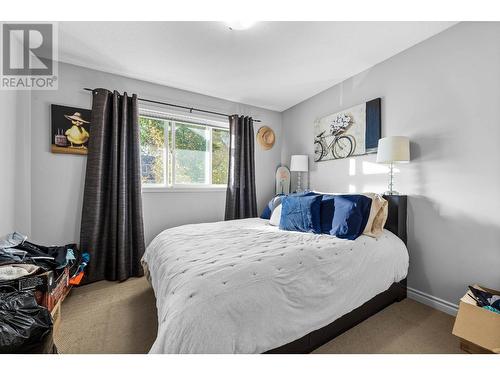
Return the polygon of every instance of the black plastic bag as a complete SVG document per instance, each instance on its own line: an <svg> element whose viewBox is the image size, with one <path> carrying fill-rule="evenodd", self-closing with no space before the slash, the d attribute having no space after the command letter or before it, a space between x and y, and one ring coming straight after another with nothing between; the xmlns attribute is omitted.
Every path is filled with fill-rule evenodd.
<svg viewBox="0 0 500 375"><path fill-rule="evenodd" d="M52 335L52 321L51 316L48 310L42 306L38 305L32 292L11 292L7 293L0 293L0 353L54 353L54 347Z"/></svg>

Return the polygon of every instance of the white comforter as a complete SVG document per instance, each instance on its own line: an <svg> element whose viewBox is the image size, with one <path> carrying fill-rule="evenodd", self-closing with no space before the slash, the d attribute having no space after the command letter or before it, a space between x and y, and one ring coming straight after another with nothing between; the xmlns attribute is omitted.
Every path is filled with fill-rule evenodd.
<svg viewBox="0 0 500 375"><path fill-rule="evenodd" d="M353 241L342 240L331 236L282 231L261 219L246 219L234 221L187 225L166 230L157 236L148 247L143 258L148 267L157 302L159 327L157 337L150 353L261 353L293 341L332 322L385 290L393 283L406 278L408 267L408 255L406 247L398 237L386 230L379 239L363 236Z"/></svg>

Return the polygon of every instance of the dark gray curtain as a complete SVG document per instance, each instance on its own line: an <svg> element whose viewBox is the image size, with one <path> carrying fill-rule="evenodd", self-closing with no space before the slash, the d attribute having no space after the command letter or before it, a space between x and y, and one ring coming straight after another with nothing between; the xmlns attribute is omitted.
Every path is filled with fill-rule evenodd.
<svg viewBox="0 0 500 375"><path fill-rule="evenodd" d="M81 249L90 253L90 260L85 282L92 282L104 279L122 281L132 276L143 276L140 260L145 250L144 241L141 194L140 154L137 96L128 97L126 93L121 96L116 90L112 93L104 89L98 89L93 91L93 98L82 216L80 240Z"/></svg>
<svg viewBox="0 0 500 375"><path fill-rule="evenodd" d="M240 219L253 217L257 217L257 211L255 181L254 140L253 122L252 117L233 115L229 117L230 131L230 144L229 167L228 185L226 195L225 220Z"/></svg>

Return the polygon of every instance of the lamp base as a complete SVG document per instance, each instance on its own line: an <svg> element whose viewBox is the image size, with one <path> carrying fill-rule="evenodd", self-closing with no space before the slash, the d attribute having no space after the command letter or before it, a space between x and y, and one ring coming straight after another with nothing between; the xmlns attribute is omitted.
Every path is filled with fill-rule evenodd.
<svg viewBox="0 0 500 375"><path fill-rule="evenodd" d="M397 191L393 190L389 190L391 191L386 191L382 194L387 195L401 195L401 193Z"/></svg>
<svg viewBox="0 0 500 375"><path fill-rule="evenodd" d="M384 192L384 195L401 195L399 192L393 189L394 185L394 178L393 163L391 162L389 166L389 177L388 190Z"/></svg>
<svg viewBox="0 0 500 375"><path fill-rule="evenodd" d="M301 192L302 187L301 184L301 172L297 172L298 176L297 174L297 187L296 191L299 192Z"/></svg>

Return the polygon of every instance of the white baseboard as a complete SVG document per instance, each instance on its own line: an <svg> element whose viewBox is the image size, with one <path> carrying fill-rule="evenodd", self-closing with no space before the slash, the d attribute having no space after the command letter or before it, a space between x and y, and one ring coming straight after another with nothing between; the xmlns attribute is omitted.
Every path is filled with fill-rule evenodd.
<svg viewBox="0 0 500 375"><path fill-rule="evenodd" d="M408 298L409 298L434 308L438 310L453 316L456 316L458 311L458 305L452 303L431 295L415 289L408 287L407 290L407 294Z"/></svg>

